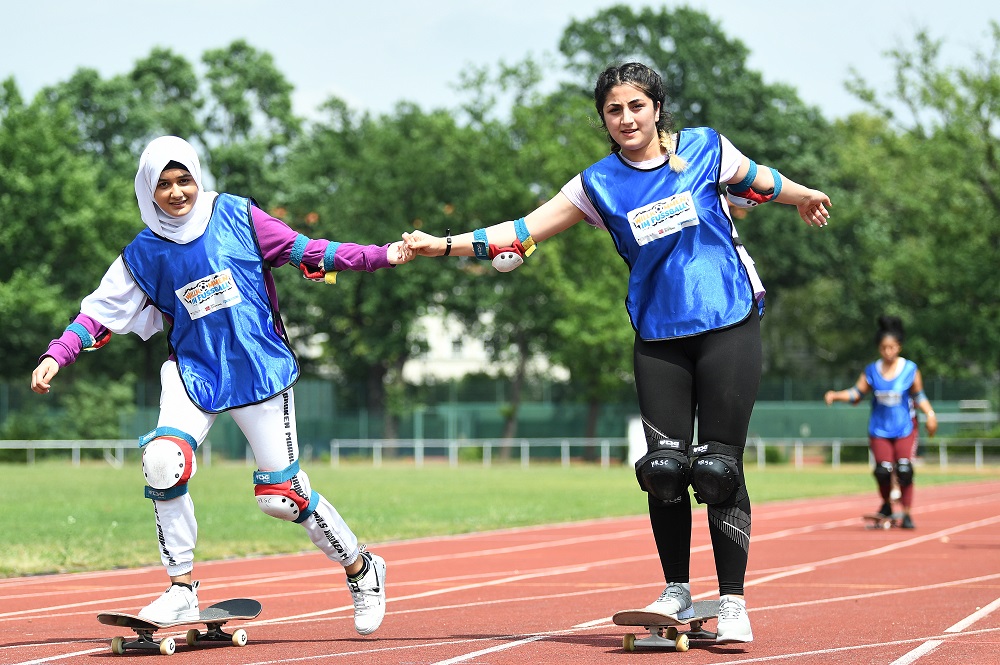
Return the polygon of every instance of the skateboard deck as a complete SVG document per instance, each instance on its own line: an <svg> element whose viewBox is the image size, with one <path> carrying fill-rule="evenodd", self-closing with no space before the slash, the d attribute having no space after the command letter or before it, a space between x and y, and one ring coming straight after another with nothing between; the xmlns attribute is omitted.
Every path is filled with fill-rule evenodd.
<svg viewBox="0 0 1000 665"><path fill-rule="evenodd" d="M154 650L164 655L171 655L176 651L176 641L171 637L157 639L153 636L156 631L177 626L203 624L207 627L204 632L194 629L188 630L186 634L186 643L191 647L203 642L226 642L236 646L246 646L248 639L246 631L239 629L230 634L223 631L222 626L231 620L248 620L256 618L262 610L262 604L255 600L243 598L222 601L201 609L198 620L166 623L155 623L132 614L116 612L107 612L98 614L97 618L99 622L106 625L129 628L136 634L136 639L132 640L118 636L111 640L111 651L116 654L124 654L127 649Z"/></svg>
<svg viewBox="0 0 1000 665"><path fill-rule="evenodd" d="M901 526L903 517L903 513L894 513L888 516L878 513L870 513L862 516L866 523L866 528L873 529L887 529Z"/></svg>
<svg viewBox="0 0 1000 665"><path fill-rule="evenodd" d="M632 633L625 634L623 638L623 648L627 651L634 651L638 648L671 648L680 652L688 651L691 640L716 640L716 633L702 629L705 622L717 618L720 604L718 600L693 602L694 617L680 620L674 616L642 609L623 610L615 613L612 618L615 625L628 626L642 626L650 632L648 637L638 638ZM676 627L690 625L689 631L679 631Z"/></svg>

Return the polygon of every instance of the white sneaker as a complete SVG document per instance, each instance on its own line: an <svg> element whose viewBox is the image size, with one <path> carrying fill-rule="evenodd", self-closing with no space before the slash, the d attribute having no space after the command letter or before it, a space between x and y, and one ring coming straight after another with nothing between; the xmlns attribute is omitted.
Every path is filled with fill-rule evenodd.
<svg viewBox="0 0 1000 665"><path fill-rule="evenodd" d="M748 614L745 604L745 600L734 596L724 595L720 599L720 606L718 619L716 643L753 642L753 637Z"/></svg>
<svg viewBox="0 0 1000 665"><path fill-rule="evenodd" d="M385 590L386 564L382 557L368 552L363 552L360 554L368 560L369 570L360 580L354 581L348 578L347 585L353 599L355 624L356 631L363 636L373 633L380 625L384 617L386 608L386 594Z"/></svg>
<svg viewBox="0 0 1000 665"><path fill-rule="evenodd" d="M190 590L184 586L173 584L159 597L140 611L138 617L162 625L174 623L193 622L198 621L200 614L197 593L199 582L195 581Z"/></svg>
<svg viewBox="0 0 1000 665"><path fill-rule="evenodd" d="M690 591L690 583L670 582L658 599L646 607L647 610L673 616L679 619L686 619L695 616Z"/></svg>

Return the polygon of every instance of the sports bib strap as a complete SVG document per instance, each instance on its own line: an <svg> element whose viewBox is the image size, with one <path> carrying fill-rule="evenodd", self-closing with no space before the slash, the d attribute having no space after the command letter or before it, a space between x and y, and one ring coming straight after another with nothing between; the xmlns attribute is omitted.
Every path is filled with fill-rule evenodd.
<svg viewBox="0 0 1000 665"><path fill-rule="evenodd" d="M170 436L182 439L191 446L193 452L197 450L198 444L196 440L189 434L177 428L167 426L163 426L155 429L146 434L139 437L138 447L142 448L158 437L165 436Z"/></svg>
<svg viewBox="0 0 1000 665"><path fill-rule="evenodd" d="M255 485L276 485L288 481L292 478L299 472L300 468L299 462L297 460L284 469L279 471L264 471L258 470L253 473L253 481Z"/></svg>

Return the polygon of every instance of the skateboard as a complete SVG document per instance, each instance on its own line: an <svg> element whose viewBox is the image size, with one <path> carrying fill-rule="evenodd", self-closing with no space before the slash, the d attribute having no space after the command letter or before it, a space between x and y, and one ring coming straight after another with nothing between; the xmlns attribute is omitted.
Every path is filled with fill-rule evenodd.
<svg viewBox="0 0 1000 665"><path fill-rule="evenodd" d="M878 513L870 513L862 516L866 523L866 528L873 529L887 529L901 526L903 517L903 513L894 513L888 516Z"/></svg>
<svg viewBox="0 0 1000 665"><path fill-rule="evenodd" d="M137 637L132 641L118 635L111 640L111 651L116 654L124 654L127 649L156 650L163 655L172 655L176 648L176 641L171 637L156 639L153 634L158 630L184 625L205 624L207 630L203 633L197 629L189 629L186 634L186 643L191 647L203 642L228 642L235 646L245 646L249 640L245 630L239 629L230 634L223 631L222 626L232 620L249 620L257 617L262 609L262 604L255 600L242 598L223 601L202 609L197 620L166 623L155 623L131 614L115 612L99 613L97 619L102 624L133 629Z"/></svg>
<svg viewBox="0 0 1000 665"><path fill-rule="evenodd" d="M720 601L716 600L710 601L697 601L693 603L694 616L687 619L678 619L674 616L642 609L624 610L615 613L612 618L615 625L628 626L641 626L649 630L649 637L638 638L632 633L625 634L623 638L623 648L630 653L638 648L671 648L679 652L689 651L691 640L716 640L716 633L702 629L705 622L718 617ZM691 625L689 631L679 631L677 626Z"/></svg>

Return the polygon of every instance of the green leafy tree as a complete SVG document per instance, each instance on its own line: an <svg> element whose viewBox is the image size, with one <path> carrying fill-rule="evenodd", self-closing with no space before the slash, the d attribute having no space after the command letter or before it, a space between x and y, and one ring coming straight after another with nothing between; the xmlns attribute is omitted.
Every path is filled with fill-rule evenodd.
<svg viewBox="0 0 1000 665"><path fill-rule="evenodd" d="M6 331L0 338L3 378L24 381L50 338L58 334L78 310L80 301L97 283L125 240L122 213L102 188L100 163L79 149L80 136L71 111L64 105L49 106L42 98L25 105L12 80L5 81L0 90L0 221L0 314Z"/></svg>
<svg viewBox="0 0 1000 665"><path fill-rule="evenodd" d="M355 114L336 98L325 105L325 115L297 142L281 175L287 189L279 211L291 225L310 237L324 237L335 241L382 244L399 240L402 233L417 226L442 234L453 216L470 214L460 202L463 193L473 189L469 155L475 155L476 137L469 129L458 126L451 115L443 111L426 113L411 104L400 104L393 113L376 117ZM398 385L403 364L413 354L427 347L415 325L421 314L440 305L439 294L449 291L458 274L447 266L424 258L412 263L372 274L342 273L333 287L306 288L289 270L280 271L284 317L299 339L308 341L321 352L309 365L313 371L333 368L346 384L364 386L356 403L384 416L386 436L395 436L398 414L389 408L387 386Z"/></svg>
<svg viewBox="0 0 1000 665"><path fill-rule="evenodd" d="M840 278L845 287L844 299L852 304L839 328L846 338L859 338L858 330L874 330L875 317L884 312L900 315L908 325L907 354L919 360L927 375L994 374L1000 366L1000 292L996 287L994 271L1000 260L1000 169L996 134L1000 105L1000 26L993 21L984 48L969 65L948 67L940 63L940 44L924 32L917 33L913 47L889 52L896 69L896 85L888 95L879 95L856 74L849 86L872 107L876 118L852 117L839 128L842 133L838 155L845 187L853 194L847 199L856 209L857 228L842 240L855 251L851 264L860 274ZM867 348L824 340L834 359L849 358L856 362L873 353L869 335L860 335Z"/></svg>
<svg viewBox="0 0 1000 665"><path fill-rule="evenodd" d="M226 48L207 51L202 58L207 68L208 95L205 100L204 139L208 152L208 159L219 190L253 196L263 205L270 205L270 199L281 185L278 170L291 144L301 131L301 120L293 113L291 95L294 88L277 68L271 55L256 49L243 40L236 40Z"/></svg>

